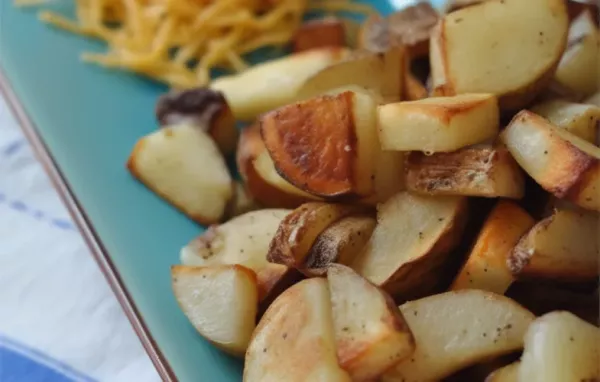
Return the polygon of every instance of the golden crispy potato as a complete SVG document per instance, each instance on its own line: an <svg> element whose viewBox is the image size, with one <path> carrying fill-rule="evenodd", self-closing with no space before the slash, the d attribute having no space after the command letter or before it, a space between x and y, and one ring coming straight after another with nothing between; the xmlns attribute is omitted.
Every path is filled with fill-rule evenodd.
<svg viewBox="0 0 600 382"><path fill-rule="evenodd" d="M336 263L347 265L351 263L368 241L376 225L375 217L365 214L345 217L332 224L327 228L318 236L304 262L299 269L301 272L310 277L317 276L321 276L325 274L329 265Z"/></svg>
<svg viewBox="0 0 600 382"><path fill-rule="evenodd" d="M321 19L308 21L303 23L298 29L292 39L292 48L294 52L300 52L314 49L330 47L341 47L346 46L346 35L344 23L339 19L331 17Z"/></svg>
<svg viewBox="0 0 600 382"><path fill-rule="evenodd" d="M180 257L182 264L192 266L207 266L229 264L239 264L253 270L256 274L259 290L259 297L261 301L271 294L278 284L286 281L288 269L285 265L269 263L266 258L270 243L276 232L281 222L292 210L282 209L263 209L238 216L223 224L210 226L206 231L194 239L181 250Z"/></svg>
<svg viewBox="0 0 600 382"><path fill-rule="evenodd" d="M558 82L566 87L571 89L584 96L588 96L599 90L600 82L600 38L597 25L593 19L592 14L588 9L574 19L570 26L568 37L568 43L567 48L562 57L556 70L555 77Z"/></svg>
<svg viewBox="0 0 600 382"><path fill-rule="evenodd" d="M403 83L404 87L403 92L403 99L410 101L414 101L426 98L429 96L428 92L424 85L409 71L411 70L407 68L405 71Z"/></svg>
<svg viewBox="0 0 600 382"><path fill-rule="evenodd" d="M461 290L435 295L403 304L400 309L414 335L417 346L414 354L384 375L381 382L392 382L433 381L442 379L461 369L479 362L520 349L523 345L523 337L529 325L535 319L534 315L510 299L490 292L478 290Z"/></svg>
<svg viewBox="0 0 600 382"><path fill-rule="evenodd" d="M530 326L525 335L525 345L519 368L518 381L537 381L552 382L575 381L597 381L600 377L600 363L598 362L600 354L600 329L580 319L568 312L560 311L547 314L535 320Z"/></svg>
<svg viewBox="0 0 600 382"><path fill-rule="evenodd" d="M549 120L552 124L569 132L595 145L597 137L597 132L600 121L600 108L592 105L572 103L564 100L552 100L533 106L531 111Z"/></svg>
<svg viewBox="0 0 600 382"><path fill-rule="evenodd" d="M556 127L543 118L531 112L524 110L516 115L501 135L501 139L521 167L543 188L557 197L567 199L584 208L599 211L600 207L600 148L562 129Z"/></svg>
<svg viewBox="0 0 600 382"><path fill-rule="evenodd" d="M550 81L566 45L568 30L568 17L566 8L563 0L498 0L485 2L464 8L446 15L432 32L430 43L430 59L433 84L437 94L447 96L466 93L492 93L497 95L501 109L518 109L529 103Z"/></svg>
<svg viewBox="0 0 600 382"><path fill-rule="evenodd" d="M519 360L496 370L492 373L486 378L484 382L519 382L518 375L520 364Z"/></svg>
<svg viewBox="0 0 600 382"><path fill-rule="evenodd" d="M408 156L406 182L407 189L417 193L433 195L457 195L487 197L503 197L519 199L524 196L525 182L523 173L506 148L499 146L481 145L477 147L464 148L454 152L429 155L419 152L413 152Z"/></svg>
<svg viewBox="0 0 600 382"><path fill-rule="evenodd" d="M208 88L194 88L185 90L174 90L161 96L157 102L155 113L157 119L162 126L170 126L180 124L186 124L193 125L205 131L212 137L219 148L226 155L235 151L239 133L235 125L235 118L222 93Z"/></svg>
<svg viewBox="0 0 600 382"><path fill-rule="evenodd" d="M191 125L178 125L163 128L140 139L135 145L127 162L127 167L131 174L163 198L197 222L205 225L220 221L233 194L233 183L224 159L214 142L207 133Z"/></svg>
<svg viewBox="0 0 600 382"><path fill-rule="evenodd" d="M526 233L535 223L532 217L519 206L509 201L500 200L487 218L464 265L451 285L451 290L468 289L481 289L500 294L504 294L513 281L513 276L507 266L507 260L513 248L517 243L522 235Z"/></svg>
<svg viewBox="0 0 600 382"><path fill-rule="evenodd" d="M466 218L466 200L461 197L434 197L414 195L407 192L401 192L382 204L378 206L377 225L369 241L362 252L351 265L359 274L396 297L401 296L427 281L428 273L444 263L451 249L458 243Z"/></svg>
<svg viewBox="0 0 600 382"><path fill-rule="evenodd" d="M313 202L304 204L286 216L281 222L270 244L267 259L271 262L286 265L290 267L301 267L310 251L318 236L331 225L342 218L350 215L364 213L365 208L360 206L353 206L347 205Z"/></svg>
<svg viewBox="0 0 600 382"><path fill-rule="evenodd" d="M524 279L529 277L578 281L594 280L598 277L600 270L599 266L600 256L598 237L600 226L600 218L597 213L568 210L557 210L553 215L539 222L521 238L510 254L507 264L513 274Z"/></svg>
<svg viewBox="0 0 600 382"><path fill-rule="evenodd" d="M261 114L268 111L295 101L297 91L306 79L327 66L345 59L349 54L348 49L337 47L327 47L294 54L256 65L241 73L221 77L215 80L210 84L210 88L222 92L231 108L236 119L247 121L252 121Z"/></svg>
<svg viewBox="0 0 600 382"><path fill-rule="evenodd" d="M376 106L374 100L366 94L348 91L331 96L327 95L283 107L263 115L260 121L262 137L277 170L286 180L303 190L319 196L336 197L353 195L370 196L374 191L374 175L379 144L377 140L375 114Z"/></svg>
<svg viewBox="0 0 600 382"><path fill-rule="evenodd" d="M302 281L286 290L271 304L258 324L246 353L243 378L243 382L304 382L308 381L335 382L351 382L350 376L340 367L337 360L328 283L324 278L313 278Z"/></svg>
<svg viewBox="0 0 600 382"><path fill-rule="evenodd" d="M171 267L172 285L173 291L179 305L192 324L201 335L221 349L229 353L239 356L243 356L255 327L258 301L258 291L256 277L253 271L240 265L233 265L204 267L176 266Z"/></svg>
<svg viewBox="0 0 600 382"><path fill-rule="evenodd" d="M263 206L273 208L295 208L308 201L319 199L292 185L280 176L276 171L260 135L260 129L258 125L253 125L244 129L241 134L236 155L237 168L244 182L249 194L258 202Z"/></svg>
<svg viewBox="0 0 600 382"><path fill-rule="evenodd" d="M496 98L490 94L466 94L453 97L444 97L428 98L416 101L402 102L378 106L379 136L382 148L386 150L409 151L413 150L429 152L445 152L454 151L466 146L482 142L495 137L498 132L499 116Z"/></svg>
<svg viewBox="0 0 600 382"><path fill-rule="evenodd" d="M340 366L346 370L354 381L373 381L387 370L412 354L415 348L415 343L412 334L400 312L391 297L344 265L333 264L328 267L327 276L331 297L333 324L337 348L337 358Z"/></svg>

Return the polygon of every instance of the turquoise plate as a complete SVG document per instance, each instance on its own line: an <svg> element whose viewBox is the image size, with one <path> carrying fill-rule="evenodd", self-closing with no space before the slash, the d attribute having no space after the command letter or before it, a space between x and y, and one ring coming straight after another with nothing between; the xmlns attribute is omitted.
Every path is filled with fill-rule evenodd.
<svg viewBox="0 0 600 382"><path fill-rule="evenodd" d="M220 352L197 335L180 310L171 292L169 266L179 262L179 248L203 230L133 179L125 169L124 164L136 140L157 128L153 113L155 99L166 89L139 77L80 63L78 56L84 51L102 50L101 44L48 27L38 21L35 9L14 9L11 0L2 0L0 4L0 61L2 89L72 212L115 292L163 379L186 381L237 381L241 379L242 363ZM376 0L369 3L385 14L412 2L404 0ZM67 15L72 12L72 1L55 1Z"/></svg>

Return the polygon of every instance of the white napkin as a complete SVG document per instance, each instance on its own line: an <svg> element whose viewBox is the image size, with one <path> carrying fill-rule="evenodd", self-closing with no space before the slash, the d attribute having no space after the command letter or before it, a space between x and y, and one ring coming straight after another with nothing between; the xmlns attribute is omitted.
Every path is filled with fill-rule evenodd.
<svg viewBox="0 0 600 382"><path fill-rule="evenodd" d="M29 382L46 381L92 380L116 382L159 381L158 376L129 323L65 209L0 96L0 379ZM29 377L10 374L22 372L14 365L20 364L12 358L16 352L37 360L67 376L63 379L43 378L35 375L32 365Z"/></svg>

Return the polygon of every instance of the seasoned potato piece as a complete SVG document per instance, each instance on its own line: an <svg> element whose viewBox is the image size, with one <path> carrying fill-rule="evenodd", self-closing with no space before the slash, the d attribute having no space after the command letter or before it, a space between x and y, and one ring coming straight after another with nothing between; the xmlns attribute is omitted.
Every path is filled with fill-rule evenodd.
<svg viewBox="0 0 600 382"><path fill-rule="evenodd" d="M446 15L432 32L430 43L430 57L433 85L439 95L450 95L468 93L494 93L498 98L501 109L518 109L529 103L550 81L566 45L568 30L568 17L566 8L563 0L498 0L485 2L464 8Z"/></svg>
<svg viewBox="0 0 600 382"><path fill-rule="evenodd" d="M318 48L333 47L342 47L346 45L346 34L344 25L341 20L330 17L317 20L311 20L303 23L297 31L292 39L293 52L300 52Z"/></svg>
<svg viewBox="0 0 600 382"><path fill-rule="evenodd" d="M177 301L182 310L199 333L205 338L224 351L239 356L243 356L255 327L258 301L258 291L255 273L240 265L228 265L226 266L201 267L175 266L171 267L172 287Z"/></svg>
<svg viewBox="0 0 600 382"><path fill-rule="evenodd" d="M414 354L384 375L382 382L393 382L432 381L439 380L467 366L520 349L523 345L523 337L529 325L535 317L528 311L510 299L490 292L478 290L462 290L435 295L403 304L400 309L414 335L417 346Z"/></svg>
<svg viewBox="0 0 600 382"><path fill-rule="evenodd" d="M234 185L233 196L228 205L225 215L227 219L235 217L244 214L244 213L260 209L262 206L258 204L248 192L241 181L234 181Z"/></svg>
<svg viewBox="0 0 600 382"><path fill-rule="evenodd" d="M385 202L391 197L401 191L405 190L405 178L404 174L406 153L397 151L380 151L377 154L377 163L374 172L374 195L363 200L366 204L373 203L381 203Z"/></svg>
<svg viewBox="0 0 600 382"><path fill-rule="evenodd" d="M270 243L276 232L281 222L292 210L283 209L265 209L247 213L234 218L224 224L211 226L199 236L193 240L181 250L180 257L182 264L193 266L204 266L228 264L239 264L251 269L256 273L258 283L260 300L264 299L280 282L284 282L288 271L288 267L278 264L269 263L266 258Z"/></svg>
<svg viewBox="0 0 600 382"><path fill-rule="evenodd" d="M304 204L285 217L281 222L274 237L271 241L267 257L270 262L286 265L290 267L301 267L310 251L318 236L333 223L348 215L364 213L365 208L360 206L355 206L314 202Z"/></svg>
<svg viewBox="0 0 600 382"><path fill-rule="evenodd" d="M437 153L430 156L420 152L413 152L408 156L406 185L409 191L432 195L456 195L490 197L503 197L519 199L524 196L524 178L523 173L506 148L485 145L477 147L466 148L450 153Z"/></svg>
<svg viewBox="0 0 600 382"><path fill-rule="evenodd" d="M516 361L495 371L486 378L484 382L519 382L518 375L520 365L520 361Z"/></svg>
<svg viewBox="0 0 600 382"><path fill-rule="evenodd" d="M323 382L350 382L351 380L345 371L338 366L328 284L324 278L313 278L302 281L283 292L267 310L256 328L246 354L243 379L244 382L304 382L308 381Z"/></svg>
<svg viewBox="0 0 600 382"><path fill-rule="evenodd" d="M336 341L338 362L350 375L353 381L373 381L387 370L412 354L415 348L415 343L412 334L399 310L390 296L358 275L351 269L343 265L333 264L328 269L327 276L331 297L333 324Z"/></svg>
<svg viewBox="0 0 600 382"><path fill-rule="evenodd" d="M405 74L403 83L404 87L403 94L403 98L409 101L414 101L426 98L428 97L428 92L424 85L411 73L409 69L405 69Z"/></svg>
<svg viewBox="0 0 600 382"><path fill-rule="evenodd" d="M263 115L260 121L262 137L278 172L292 184L312 194L329 197L354 195L368 196L374 193L374 174L379 144L377 140L375 115L376 107L374 100L369 95L348 91L333 96L327 95L283 107Z"/></svg>
<svg viewBox="0 0 600 382"><path fill-rule="evenodd" d="M524 110L517 114L501 135L502 140L521 167L543 188L557 197L567 199L584 208L599 211L600 207L600 148L562 129L555 127L545 119L531 112Z"/></svg>
<svg viewBox="0 0 600 382"><path fill-rule="evenodd" d="M573 103L561 100L552 100L537 105L531 108L531 111L549 120L552 124L569 132L593 144L596 143L598 126L600 126L600 107L590 105Z"/></svg>
<svg viewBox="0 0 600 382"><path fill-rule="evenodd" d="M446 2L445 11L445 13L449 13L463 8L481 3L485 1L491 1L489 0L450 0Z"/></svg>
<svg viewBox="0 0 600 382"><path fill-rule="evenodd" d="M600 218L597 213L568 210L557 210L553 215L537 223L527 234L523 236L513 250L508 260L508 265L513 274L519 277L529 277L578 281L594 280L599 274L600 253L598 239L598 235L600 227Z"/></svg>
<svg viewBox="0 0 600 382"><path fill-rule="evenodd" d="M594 106L600 107L600 92L598 92L588 98L584 101L585 104L596 105Z"/></svg>
<svg viewBox="0 0 600 382"><path fill-rule="evenodd" d="M352 264L352 268L367 279L396 297L408 292L426 281L429 272L444 263L449 252L458 243L466 216L466 200L461 197L432 197L415 195L402 191L378 207L377 225L369 241L362 252Z"/></svg>
<svg viewBox="0 0 600 382"><path fill-rule="evenodd" d="M295 100L297 91L306 79L322 69L347 57L349 53L348 49L336 47L329 47L297 53L254 66L243 72L218 78L210 84L210 88L223 93L236 118L245 121L251 121L261 114L273 109L287 104Z"/></svg>
<svg viewBox="0 0 600 382"><path fill-rule="evenodd" d="M587 9L572 21L569 31L567 48L561 59L555 74L555 77L558 82L584 96L588 96L599 90L600 66L599 56L600 52L599 46L600 42L598 28L592 17L592 13Z"/></svg>
<svg viewBox="0 0 600 382"><path fill-rule="evenodd" d="M224 216L227 205L233 194L233 183L223 157L216 145L206 132L191 125L177 125L163 128L140 139L135 145L127 162L127 167L131 174L159 195L197 222L204 224L216 223Z"/></svg>
<svg viewBox="0 0 600 382"><path fill-rule="evenodd" d="M525 336L525 346L518 375L518 381L537 381L552 382L575 381L597 381L600 377L600 329L580 319L568 312L560 311L547 314L535 320L530 326Z"/></svg>
<svg viewBox="0 0 600 382"><path fill-rule="evenodd" d="M327 228L318 236L304 262L300 268L301 272L310 277L315 276L323 276L327 271L327 267L334 263L344 264L345 265L350 264L362 249L369 239L376 225L376 219L369 215L356 215L346 217L341 219Z"/></svg>
<svg viewBox="0 0 600 382"><path fill-rule="evenodd" d="M158 99L155 112L157 119L162 126L170 126L178 124L186 124L193 125L207 132L214 140L221 151L225 154L230 154L235 150L239 134L235 124L235 119L222 93L208 88L196 88L184 90L175 90L163 95Z"/></svg>
<svg viewBox="0 0 600 382"><path fill-rule="evenodd" d="M464 265L451 286L451 290L468 289L481 289L500 294L504 294L513 281L513 276L507 266L507 260L513 248L517 243L522 235L528 231L536 222L521 208L512 202L500 200L486 220Z"/></svg>
<svg viewBox="0 0 600 382"><path fill-rule="evenodd" d="M292 185L280 176L276 171L260 135L260 129L258 125L253 125L244 129L241 134L236 155L237 167L248 191L252 197L262 205L266 207L275 208L295 208L305 202L318 199Z"/></svg>
<svg viewBox="0 0 600 382"><path fill-rule="evenodd" d="M440 97L383 105L378 107L379 131L379 137L383 150L407 151L414 150L429 152L444 152L453 151L466 146L482 142L495 137L498 132L499 116L496 98L490 94L466 94L453 97Z"/></svg>

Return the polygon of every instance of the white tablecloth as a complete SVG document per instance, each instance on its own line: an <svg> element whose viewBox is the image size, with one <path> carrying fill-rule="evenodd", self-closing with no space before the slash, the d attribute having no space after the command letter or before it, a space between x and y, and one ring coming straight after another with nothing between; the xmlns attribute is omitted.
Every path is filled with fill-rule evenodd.
<svg viewBox="0 0 600 382"><path fill-rule="evenodd" d="M159 381L158 376L129 323L43 170L34 157L31 150L0 95L0 381L23 382L54 382L87 380L125 382Z"/></svg>

